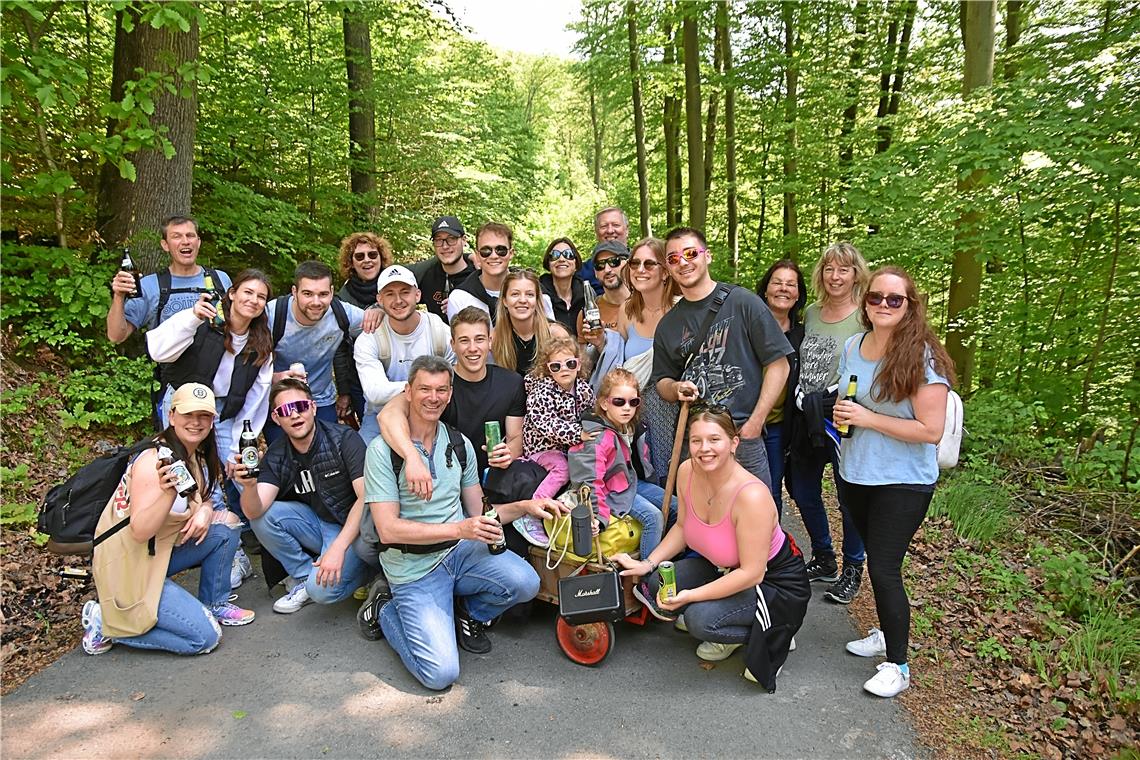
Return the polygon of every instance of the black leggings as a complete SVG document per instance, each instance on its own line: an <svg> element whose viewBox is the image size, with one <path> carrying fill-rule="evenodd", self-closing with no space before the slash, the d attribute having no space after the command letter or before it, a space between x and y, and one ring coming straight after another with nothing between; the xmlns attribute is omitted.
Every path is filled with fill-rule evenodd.
<svg viewBox="0 0 1140 760"><path fill-rule="evenodd" d="M909 642L910 608L901 573L902 563L912 539L925 517L933 492L896 485L867 486L849 483L837 478L840 497L848 509L866 548L868 570L874 593L877 613L886 644L887 660L897 664L906 664Z"/></svg>

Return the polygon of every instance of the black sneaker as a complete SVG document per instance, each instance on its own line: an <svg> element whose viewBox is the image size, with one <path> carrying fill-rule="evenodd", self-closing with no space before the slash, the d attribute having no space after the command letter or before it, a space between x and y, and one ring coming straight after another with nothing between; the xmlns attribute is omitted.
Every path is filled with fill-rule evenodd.
<svg viewBox="0 0 1140 760"><path fill-rule="evenodd" d="M810 582L814 582L818 581L822 582L833 583L839 580L840 576L837 564L834 555L823 555L819 556L815 556L807 563L806 570L807 576Z"/></svg>
<svg viewBox="0 0 1140 760"><path fill-rule="evenodd" d="M485 630L486 625L470 616L466 609L462 599L457 599L455 605L457 636L460 647L469 652L477 654L488 654L492 649L492 643Z"/></svg>
<svg viewBox="0 0 1140 760"><path fill-rule="evenodd" d="M382 607L392 599L390 587L382 574L370 586L367 598L358 611L357 618L360 632L363 637L370 641L377 641L383 639L383 633L380 621L380 614Z"/></svg>
<svg viewBox="0 0 1140 760"><path fill-rule="evenodd" d="M825 597L839 604L850 604L858 594L861 585L863 569L862 564L850 564L844 566L841 578L825 592Z"/></svg>
<svg viewBox="0 0 1140 760"><path fill-rule="evenodd" d="M662 621L667 622L673 622L677 620L678 613L664 609L658 606L650 591L647 583L643 581L633 587L632 593L647 609L653 616Z"/></svg>

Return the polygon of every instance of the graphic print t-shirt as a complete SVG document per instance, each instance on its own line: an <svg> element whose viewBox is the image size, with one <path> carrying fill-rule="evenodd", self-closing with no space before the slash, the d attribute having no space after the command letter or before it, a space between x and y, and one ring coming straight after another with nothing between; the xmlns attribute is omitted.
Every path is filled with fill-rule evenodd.
<svg viewBox="0 0 1140 760"><path fill-rule="evenodd" d="M700 301L681 300L663 317L655 333L652 382L667 378L691 381L698 386L700 399L728 407L736 424L740 425L752 414L760 393L764 366L792 353L792 348L765 304L758 296L744 288L738 287L732 290L711 324L703 344L694 348L693 343L716 294L716 290ZM692 348L695 354L688 368L684 370L684 361Z"/></svg>
<svg viewBox="0 0 1140 760"><path fill-rule="evenodd" d="M819 303L813 303L805 311L804 335L799 354L800 368L799 391L804 394L822 391L839 384L838 368L845 340L862 331L859 321L860 309L856 309L847 317L835 323L824 322L820 317Z"/></svg>

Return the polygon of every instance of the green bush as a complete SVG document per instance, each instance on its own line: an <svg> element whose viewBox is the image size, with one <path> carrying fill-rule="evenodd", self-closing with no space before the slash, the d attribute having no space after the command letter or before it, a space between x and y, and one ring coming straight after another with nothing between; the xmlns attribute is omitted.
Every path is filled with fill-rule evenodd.
<svg viewBox="0 0 1140 760"><path fill-rule="evenodd" d="M87 429L93 426L133 426L150 418L150 392L152 381L153 365L147 358L130 358L122 356L111 356L107 361L96 366L76 370L62 381L61 387L65 408L62 414L63 426Z"/></svg>
<svg viewBox="0 0 1140 760"><path fill-rule="evenodd" d="M2 249L4 268L4 296L0 311L0 319L13 328L21 350L27 350L45 344L63 355L70 355L78 361L90 361L94 349L105 343L104 324L110 301L108 284L115 270L115 263L89 265L86 253L77 250L5 244Z"/></svg>
<svg viewBox="0 0 1140 760"><path fill-rule="evenodd" d="M1044 586L1047 594L1058 609L1070 618L1079 621L1084 620L1096 608L1100 593L1098 589L1097 578L1101 573L1090 561L1088 555L1076 549L1063 555L1043 548L1033 552L1034 558L1039 561L1044 574Z"/></svg>

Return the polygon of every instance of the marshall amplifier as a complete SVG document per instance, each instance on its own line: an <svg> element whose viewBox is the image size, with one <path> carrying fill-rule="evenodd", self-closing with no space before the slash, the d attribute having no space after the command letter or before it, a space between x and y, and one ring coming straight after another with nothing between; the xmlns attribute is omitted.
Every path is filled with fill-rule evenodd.
<svg viewBox="0 0 1140 760"><path fill-rule="evenodd" d="M558 581L559 591L559 614L568 624L575 625L597 622L616 622L624 617L624 601L622 593L620 578L616 570L611 569L603 572L577 575L562 578Z"/></svg>

